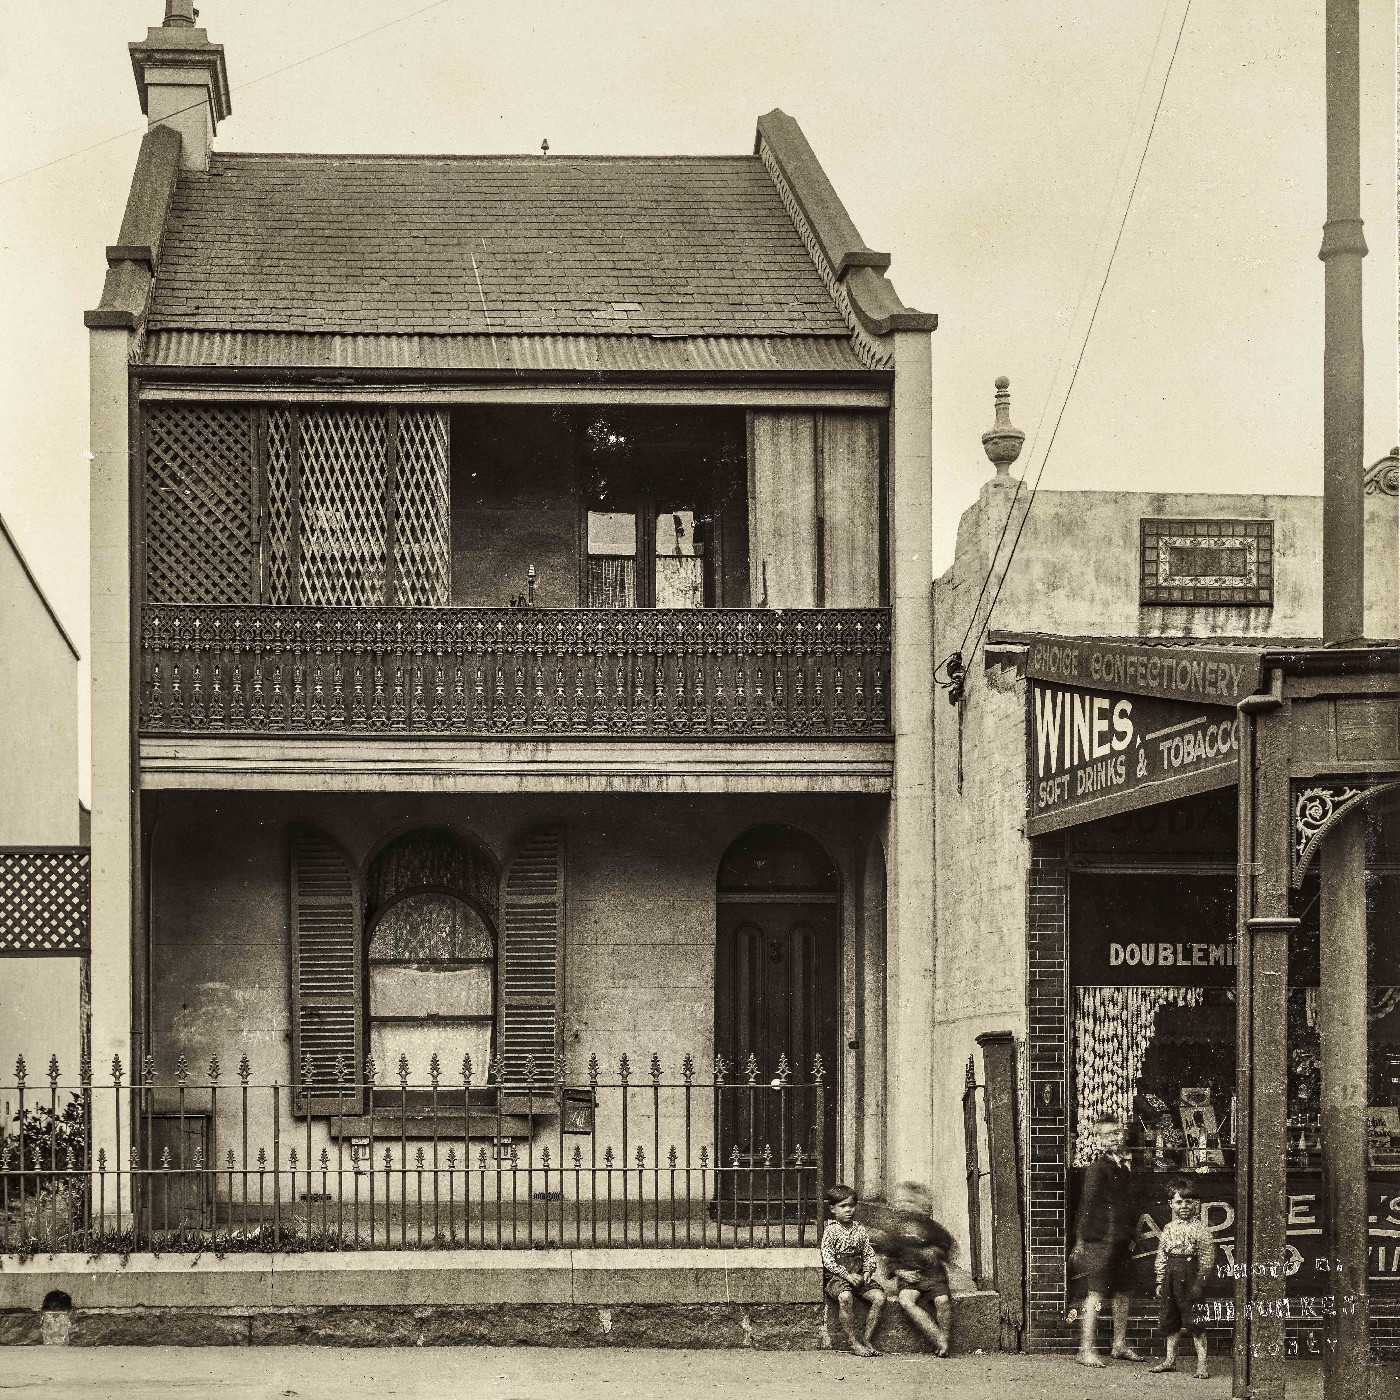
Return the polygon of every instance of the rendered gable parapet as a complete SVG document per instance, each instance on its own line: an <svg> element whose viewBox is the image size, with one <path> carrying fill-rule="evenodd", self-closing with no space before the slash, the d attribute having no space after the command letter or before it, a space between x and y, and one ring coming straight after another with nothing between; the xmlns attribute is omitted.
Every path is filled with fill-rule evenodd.
<svg viewBox="0 0 1400 1400"><path fill-rule="evenodd" d="M142 141L117 242L106 249L108 269L99 307L84 314L84 324L91 329L134 329L144 320L153 276L159 262L161 245L180 164L181 136L169 126L149 129Z"/></svg>
<svg viewBox="0 0 1400 1400"><path fill-rule="evenodd" d="M845 291L850 310L862 330L878 338L901 330L932 331L937 328L937 316L904 306L885 274L891 263L890 255L867 247L796 121L776 108L758 119L754 150L786 188L816 246L812 251L820 269Z"/></svg>

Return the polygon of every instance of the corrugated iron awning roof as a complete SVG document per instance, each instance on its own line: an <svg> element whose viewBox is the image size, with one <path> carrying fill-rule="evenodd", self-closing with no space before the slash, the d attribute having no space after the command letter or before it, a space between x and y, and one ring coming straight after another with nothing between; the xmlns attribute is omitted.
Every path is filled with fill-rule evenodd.
<svg viewBox="0 0 1400 1400"><path fill-rule="evenodd" d="M339 369L609 373L648 372L695 373L827 373L868 372L847 336L696 336L676 337L569 335L506 335L332 334L196 330L155 330L148 336L140 359L143 365L174 368Z"/></svg>

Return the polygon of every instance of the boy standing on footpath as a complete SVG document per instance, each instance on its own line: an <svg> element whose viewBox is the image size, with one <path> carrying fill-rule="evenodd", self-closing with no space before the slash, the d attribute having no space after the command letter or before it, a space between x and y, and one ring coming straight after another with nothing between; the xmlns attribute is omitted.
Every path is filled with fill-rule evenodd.
<svg viewBox="0 0 1400 1400"><path fill-rule="evenodd" d="M1157 1295L1161 1300L1161 1328L1166 1337L1166 1359L1151 1368L1153 1372L1175 1371L1180 1334L1184 1329L1192 1338L1197 1356L1196 1378L1209 1379L1207 1362L1208 1344L1199 1304L1214 1261L1215 1245L1209 1228L1201 1218L1199 1200L1195 1186L1185 1179L1172 1182L1168 1192L1172 1217L1161 1233L1156 1260Z"/></svg>
<svg viewBox="0 0 1400 1400"><path fill-rule="evenodd" d="M1128 1291L1128 1275L1135 1218L1132 1210L1130 1165L1123 1123L1115 1114L1102 1114L1094 1121L1101 1152L1087 1167L1071 1263L1076 1272L1085 1275L1087 1283L1078 1363L1099 1369L1105 1365L1096 1347L1097 1324L1105 1299L1112 1297L1113 1329L1111 1357L1136 1363L1145 1359L1126 1342L1132 1296Z"/></svg>

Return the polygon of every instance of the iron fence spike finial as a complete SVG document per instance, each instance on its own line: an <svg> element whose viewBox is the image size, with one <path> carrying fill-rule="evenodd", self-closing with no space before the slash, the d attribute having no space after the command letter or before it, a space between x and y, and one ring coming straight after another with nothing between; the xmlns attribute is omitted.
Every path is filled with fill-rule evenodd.
<svg viewBox="0 0 1400 1400"><path fill-rule="evenodd" d="M582 1156L581 1147L577 1144L574 1145L572 1156L572 1163L575 1169L581 1168L582 1163Z"/></svg>
<svg viewBox="0 0 1400 1400"><path fill-rule="evenodd" d="M425 1163L425 1156L423 1147L420 1145L416 1148L415 1155L415 1165L418 1170L422 1170Z"/></svg>
<svg viewBox="0 0 1400 1400"><path fill-rule="evenodd" d="M636 1162L638 1170L644 1169L645 1163L645 1153L640 1143L636 1148Z"/></svg>
<svg viewBox="0 0 1400 1400"><path fill-rule="evenodd" d="M765 1143L763 1150L763 1158L764 1166L767 1168L772 1166L772 1153L771 1146Z"/></svg>
<svg viewBox="0 0 1400 1400"><path fill-rule="evenodd" d="M794 1149L794 1165L799 1168L803 1167L805 1156L799 1143Z"/></svg>
<svg viewBox="0 0 1400 1400"><path fill-rule="evenodd" d="M238 1068L238 1076L246 1088L251 1076L251 1067L249 1059L246 1053L242 1053Z"/></svg>
<svg viewBox="0 0 1400 1400"><path fill-rule="evenodd" d="M751 1084L758 1082L759 1069L755 1053L750 1052L745 1067L746 1081Z"/></svg>
<svg viewBox="0 0 1400 1400"><path fill-rule="evenodd" d="M478 1155L478 1170L484 1172L486 1168L486 1156L485 1147L480 1147Z"/></svg>
<svg viewBox="0 0 1400 1400"><path fill-rule="evenodd" d="M23 1086L26 1080L27 1074L27 1068L24 1056L22 1053L17 1056L15 1067L15 1078L18 1085Z"/></svg>
<svg viewBox="0 0 1400 1400"><path fill-rule="evenodd" d="M107 1159L106 1155L105 1148L99 1147L97 1155L97 1163L99 1172L105 1172Z"/></svg>
<svg viewBox="0 0 1400 1400"><path fill-rule="evenodd" d="M612 1168L614 1161L614 1153L613 1149L610 1145L605 1148L604 1155L604 1161L605 1165L608 1169Z"/></svg>
<svg viewBox="0 0 1400 1400"><path fill-rule="evenodd" d="M363 1067L366 1083L371 1086L376 1082L377 1074L377 1064L375 1058L372 1054L367 1054L364 1058Z"/></svg>
<svg viewBox="0 0 1400 1400"><path fill-rule="evenodd" d="M699 1163L702 1171L708 1169L709 1159L709 1152L707 1146L701 1146L699 1153Z"/></svg>
<svg viewBox="0 0 1400 1400"><path fill-rule="evenodd" d="M390 1148L386 1146L384 1150L384 1168L387 1173L392 1167L392 1153Z"/></svg>
<svg viewBox="0 0 1400 1400"><path fill-rule="evenodd" d="M139 1168L139 1151L137 1147L133 1145L130 1149L130 1162L133 1172Z"/></svg>
<svg viewBox="0 0 1400 1400"><path fill-rule="evenodd" d="M329 1159L328 1148L322 1147L319 1160L322 1171L329 1170Z"/></svg>
<svg viewBox="0 0 1400 1400"><path fill-rule="evenodd" d="M209 1080L216 1083L219 1079L221 1071L220 1061L217 1054L212 1054L209 1060L207 1073Z"/></svg>
<svg viewBox="0 0 1400 1400"><path fill-rule="evenodd" d="M456 1162L456 1158L455 1147L449 1146L446 1159L449 1171L455 1170Z"/></svg>
<svg viewBox="0 0 1400 1400"><path fill-rule="evenodd" d="M156 1071L154 1057L149 1053L144 1056L142 1068L142 1075L143 1083L151 1083L156 1077Z"/></svg>
<svg viewBox="0 0 1400 1400"><path fill-rule="evenodd" d="M668 1164L671 1169L675 1169L678 1162L678 1157L677 1150L674 1145L670 1145L668 1153Z"/></svg>
<svg viewBox="0 0 1400 1400"><path fill-rule="evenodd" d="M176 1079L178 1083L184 1084L188 1076L188 1064L187 1057L183 1052L177 1057L176 1072Z"/></svg>
<svg viewBox="0 0 1400 1400"><path fill-rule="evenodd" d="M548 1172L550 1168L550 1150L548 1145L543 1145L541 1157L543 1170Z"/></svg>
<svg viewBox="0 0 1400 1400"><path fill-rule="evenodd" d="M649 1070L651 1078L655 1081L659 1081L661 1076L662 1068L659 1053L653 1052L651 1056Z"/></svg>
<svg viewBox="0 0 1400 1400"><path fill-rule="evenodd" d="M92 1064L89 1056L85 1054L81 1057L79 1073L80 1083L83 1087L90 1087L92 1078Z"/></svg>
<svg viewBox="0 0 1400 1400"><path fill-rule="evenodd" d="M228 1170L232 1171L236 1165L234 1152L232 1148L229 1148L226 1155L226 1163Z"/></svg>
<svg viewBox="0 0 1400 1400"><path fill-rule="evenodd" d="M536 1060L533 1052L526 1055L525 1064L527 1086L533 1087L536 1075Z"/></svg>
<svg viewBox="0 0 1400 1400"><path fill-rule="evenodd" d="M731 1162L732 1166L737 1168L740 1164L740 1154L737 1144L733 1146L731 1153Z"/></svg>
<svg viewBox="0 0 1400 1400"><path fill-rule="evenodd" d="M120 1055L114 1055L112 1060L111 1075L114 1081L119 1084L123 1076L123 1069Z"/></svg>
<svg viewBox="0 0 1400 1400"><path fill-rule="evenodd" d="M397 1075L401 1088L406 1088L409 1075L409 1063L405 1053L401 1053L398 1058L397 1067Z"/></svg>
<svg viewBox="0 0 1400 1400"><path fill-rule="evenodd" d="M441 1073L441 1069L439 1057L435 1050L430 1056L429 1069L430 1082L435 1089L438 1085Z"/></svg>
<svg viewBox="0 0 1400 1400"><path fill-rule="evenodd" d="M592 1085L596 1086L600 1072L600 1067L596 1054L591 1054L588 1063L588 1072L590 1081Z"/></svg>
<svg viewBox="0 0 1400 1400"><path fill-rule="evenodd" d="M334 1065L334 1072L338 1084L342 1084L349 1078L349 1066L345 1056L343 1052L337 1054Z"/></svg>
<svg viewBox="0 0 1400 1400"><path fill-rule="evenodd" d="M461 1076L465 1085L469 1087L472 1081L473 1066L471 1057L469 1053L463 1055L461 1069Z"/></svg>
<svg viewBox="0 0 1400 1400"><path fill-rule="evenodd" d="M60 1073L59 1063L56 1054L52 1054L50 1058L48 1069L48 1076L51 1086L56 1087Z"/></svg>
<svg viewBox="0 0 1400 1400"><path fill-rule="evenodd" d="M509 1148L509 1160L511 1164L512 1171L517 1170L519 1160L517 1143L512 1139Z"/></svg>
<svg viewBox="0 0 1400 1400"><path fill-rule="evenodd" d="M813 1063L813 1076L815 1081L820 1082L824 1076L824 1070L822 1058L820 1053L815 1053Z"/></svg>
<svg viewBox="0 0 1400 1400"><path fill-rule="evenodd" d="M716 1082L722 1084L724 1081L727 1068L726 1062L722 1054L716 1053L714 1061L714 1071Z"/></svg>
<svg viewBox="0 0 1400 1400"><path fill-rule="evenodd" d="M260 1171L266 1168L267 1157L265 1148L260 1147L257 1154L257 1164Z"/></svg>
<svg viewBox="0 0 1400 1400"><path fill-rule="evenodd" d="M684 1081L688 1084L692 1082L694 1074L694 1063L691 1055L688 1051L683 1057L682 1064L682 1073Z"/></svg>
<svg viewBox="0 0 1400 1400"><path fill-rule="evenodd" d="M777 1068L777 1077L781 1082L786 1083L790 1077L790 1065L785 1051L780 1053Z"/></svg>
<svg viewBox="0 0 1400 1400"><path fill-rule="evenodd" d="M628 1055L624 1052L620 1058L619 1067L619 1071L620 1077L625 1084L630 1075L630 1063Z"/></svg>
<svg viewBox="0 0 1400 1400"><path fill-rule="evenodd" d="M309 1052L303 1051L301 1058L301 1071L303 1084L310 1085L314 1082L314 1068L312 1058Z"/></svg>
<svg viewBox="0 0 1400 1400"><path fill-rule="evenodd" d="M297 1149L293 1146L289 1151L289 1165L291 1170L295 1172L297 1168L299 1159Z"/></svg>

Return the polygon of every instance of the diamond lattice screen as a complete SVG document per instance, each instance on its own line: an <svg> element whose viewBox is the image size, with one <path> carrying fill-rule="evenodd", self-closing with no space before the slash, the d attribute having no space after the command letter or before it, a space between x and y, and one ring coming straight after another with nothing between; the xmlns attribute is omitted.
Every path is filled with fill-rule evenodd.
<svg viewBox="0 0 1400 1400"><path fill-rule="evenodd" d="M447 413L441 411L408 410L401 413L397 477L396 559L398 576L397 602L408 605L446 605L450 600L451 545L449 491L449 438Z"/></svg>
<svg viewBox="0 0 1400 1400"><path fill-rule="evenodd" d="M251 600L254 554L253 483L256 466L253 411L242 407L155 405L147 408L145 422L145 521L146 595L149 601L164 603L241 603Z"/></svg>
<svg viewBox="0 0 1400 1400"><path fill-rule="evenodd" d="M0 850L0 954L22 955L88 952L89 942L89 851L79 848L59 848L47 850Z"/></svg>
<svg viewBox="0 0 1400 1400"><path fill-rule="evenodd" d="M315 408L300 413L299 501L293 502L290 475L291 412L275 408L269 416L267 507L267 602L287 602L291 597L290 536L294 509L298 511L300 555L299 590L302 604L366 606L386 603L386 492L390 417L381 411ZM420 605L445 605L450 599L450 528L448 482L448 425L445 411L405 411L400 418L396 480L397 505L395 562L398 575L395 602Z"/></svg>

